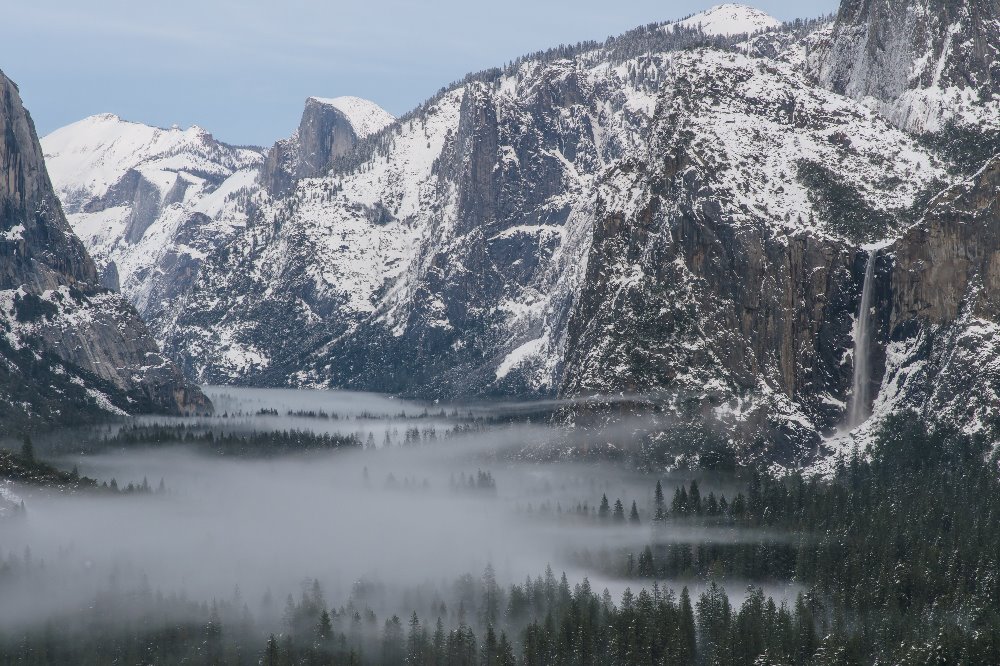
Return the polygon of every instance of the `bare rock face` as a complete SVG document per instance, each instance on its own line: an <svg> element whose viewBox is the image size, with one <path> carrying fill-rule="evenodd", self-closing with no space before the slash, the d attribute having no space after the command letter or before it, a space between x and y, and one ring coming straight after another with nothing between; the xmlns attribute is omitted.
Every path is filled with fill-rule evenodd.
<svg viewBox="0 0 1000 666"><path fill-rule="evenodd" d="M893 278L892 329L904 328L914 324L936 326L952 324L965 309L973 316L1000 322L1000 156L991 161L971 180L949 189L935 199L921 222L910 229L895 245L895 266Z"/></svg>
<svg viewBox="0 0 1000 666"><path fill-rule="evenodd" d="M287 194L298 179L324 175L330 168L334 160L347 154L355 147L358 141L387 123L392 118L373 104L356 98L341 98L330 100L310 97L306 102L299 126L292 137L278 142L268 152L261 171L260 182L272 196Z"/></svg>
<svg viewBox="0 0 1000 666"><path fill-rule="evenodd" d="M2 252L5 260L0 268L0 289L13 289L26 283L36 290L51 289L63 283L97 283L96 269L82 244L73 234L63 216L60 204L52 189L31 120L22 107L17 87L0 72L0 212L3 228Z"/></svg>
<svg viewBox="0 0 1000 666"><path fill-rule="evenodd" d="M917 132L936 132L951 122L972 126L986 121L995 128L1000 119L995 93L1000 85L1000 68L997 57L1000 44L1000 0L843 0L832 30L815 44L809 58L810 67L821 85L856 99L874 98L887 116L900 127Z"/></svg>
<svg viewBox="0 0 1000 666"><path fill-rule="evenodd" d="M993 159L971 179L944 192L932 202L925 216L891 247L888 253L893 259L886 372L880 401L887 410L892 399L910 404L930 416L956 422L973 431L1000 426L1000 157Z"/></svg>
<svg viewBox="0 0 1000 666"><path fill-rule="evenodd" d="M679 415L726 419L738 441L768 443L756 453L785 464L802 460L817 442L817 432L830 432L841 420L852 367L845 362L864 264L853 243L803 229L787 234L779 233L764 219L739 221L727 205L725 193L716 189L692 159L691 146L680 144L663 157L662 170L636 169L636 189L648 188L648 204L632 217L616 211L613 200L601 206L584 286L570 320L568 352L561 392L567 395L670 395Z"/></svg>
<svg viewBox="0 0 1000 666"><path fill-rule="evenodd" d="M88 414L157 411L176 414L211 411L211 405L198 388L185 382L178 369L161 355L138 314L119 295L103 287L93 261L70 228L50 182L34 127L20 100L17 87L0 72L0 326L6 334L0 348L0 407L6 429L85 419Z"/></svg>

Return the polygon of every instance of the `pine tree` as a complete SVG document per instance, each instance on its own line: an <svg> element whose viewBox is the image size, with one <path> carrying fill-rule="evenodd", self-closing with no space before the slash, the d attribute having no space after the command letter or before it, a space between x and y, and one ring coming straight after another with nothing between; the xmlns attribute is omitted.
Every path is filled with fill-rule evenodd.
<svg viewBox="0 0 1000 666"><path fill-rule="evenodd" d="M292 594L287 594L286 601L282 616L282 621L289 633L294 632L296 623L297 610Z"/></svg>
<svg viewBox="0 0 1000 666"><path fill-rule="evenodd" d="M481 652L482 652L480 663L484 666L496 666L497 662L497 652L498 644L497 637L492 624L487 626L487 630Z"/></svg>
<svg viewBox="0 0 1000 666"><path fill-rule="evenodd" d="M665 518L665 501L661 482L657 479L654 501L654 520L661 523Z"/></svg>
<svg viewBox="0 0 1000 666"><path fill-rule="evenodd" d="M729 629L731 621L731 609L728 598L723 588L719 587L716 582L712 581L708 588L700 597L697 606L697 618L698 624L701 628L701 639L700 654L705 663L728 663L727 657L729 638Z"/></svg>
<svg viewBox="0 0 1000 666"><path fill-rule="evenodd" d="M496 666L516 666L517 662L515 657L513 648L505 632L501 631L500 638L497 646L496 655Z"/></svg>
<svg viewBox="0 0 1000 666"><path fill-rule="evenodd" d="M408 624L409 626L407 640L407 649L406 664L418 665L422 663L424 658L424 654L421 628L419 619L416 611L413 611Z"/></svg>
<svg viewBox="0 0 1000 666"><path fill-rule="evenodd" d="M633 500L630 513L629 519L631 523L636 525L640 523L640 519L639 514L637 509L637 505L635 500Z"/></svg>
<svg viewBox="0 0 1000 666"><path fill-rule="evenodd" d="M701 498L699 486L696 480L691 480L690 487L688 494L688 510L692 513L700 514L702 510Z"/></svg>
<svg viewBox="0 0 1000 666"><path fill-rule="evenodd" d="M271 634L267 642L263 662L264 666L279 666L280 662L280 654L277 640L274 634Z"/></svg>
<svg viewBox="0 0 1000 666"><path fill-rule="evenodd" d="M572 595L568 580L565 572L563 572L560 579L557 594L557 608L561 611L566 609L572 600Z"/></svg>
<svg viewBox="0 0 1000 666"><path fill-rule="evenodd" d="M733 517L738 518L742 517L746 511L746 501L742 493L738 493L729 508L730 509L730 513Z"/></svg>
<svg viewBox="0 0 1000 666"><path fill-rule="evenodd" d="M483 624L492 625L496 623L499 614L501 601L501 592L496 580L495 571L491 563L488 562L482 577L483 601L482 612L483 610Z"/></svg>
<svg viewBox="0 0 1000 666"><path fill-rule="evenodd" d="M760 588L751 588L748 593L736 616L734 631L734 658L743 663L752 663L755 658L763 653L766 647L764 639L764 632L765 622L764 618L765 600L763 592Z"/></svg>
<svg viewBox="0 0 1000 666"><path fill-rule="evenodd" d="M626 519L625 516L623 503L620 499L616 499L613 512L613 518L614 522L619 523L624 523Z"/></svg>
<svg viewBox="0 0 1000 666"><path fill-rule="evenodd" d="M432 640L432 646L435 659L437 663L442 663L444 658L446 639L443 622L441 616L438 616Z"/></svg>
<svg viewBox="0 0 1000 666"><path fill-rule="evenodd" d="M642 577L652 577L655 572L653 554L651 546L646 545L639 557L637 574Z"/></svg>
<svg viewBox="0 0 1000 666"><path fill-rule="evenodd" d="M476 664L478 642L472 628L467 626L463 634L462 641L462 656L464 663L470 666L475 666Z"/></svg>
<svg viewBox="0 0 1000 666"><path fill-rule="evenodd" d="M798 661L804 662L812 658L818 647L817 636L812 611L801 592L797 597L795 605L795 656Z"/></svg>
<svg viewBox="0 0 1000 666"><path fill-rule="evenodd" d="M688 509L688 498L687 493L683 486L676 488L674 496L672 501L671 508L672 513L676 515L682 515L687 513Z"/></svg>
<svg viewBox="0 0 1000 666"><path fill-rule="evenodd" d="M317 635L322 642L326 642L332 638L333 632L331 617L327 609L324 608L321 613L319 622L317 628Z"/></svg>
<svg viewBox="0 0 1000 666"><path fill-rule="evenodd" d="M600 505L598 511L598 518L603 521L609 520L610 514L610 506L606 494L603 494Z"/></svg>
<svg viewBox="0 0 1000 666"><path fill-rule="evenodd" d="M710 492L707 499L705 508L706 512L709 516L715 516L719 514L719 504L716 497L713 492Z"/></svg>
<svg viewBox="0 0 1000 666"><path fill-rule="evenodd" d="M404 659L403 639L401 621L397 615L394 615L390 618L385 620L382 644L382 655L383 663L388 664L401 664Z"/></svg>
<svg viewBox="0 0 1000 666"><path fill-rule="evenodd" d="M696 629L694 613L688 589L685 585L680 595L679 620L678 627L679 637L678 654L680 663L691 663L694 659L696 648Z"/></svg>

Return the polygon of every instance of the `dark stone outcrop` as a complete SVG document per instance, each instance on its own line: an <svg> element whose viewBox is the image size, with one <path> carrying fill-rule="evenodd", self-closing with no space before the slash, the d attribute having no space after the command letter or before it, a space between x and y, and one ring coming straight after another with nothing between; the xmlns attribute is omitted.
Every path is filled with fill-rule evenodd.
<svg viewBox="0 0 1000 666"><path fill-rule="evenodd" d="M970 180L945 191L933 201L921 222L913 226L892 248L895 259L891 323L894 334L915 326L939 326L954 323L965 310L973 316L1000 323L1000 156L992 160Z"/></svg>
<svg viewBox="0 0 1000 666"><path fill-rule="evenodd" d="M3 240L0 252L0 289L13 289L26 284L36 291L54 288L61 284L98 283L96 269L82 244L70 230L48 177L32 121L22 106L17 87L0 72L0 232L10 233L10 240ZM23 228L19 233L14 231L15 227Z"/></svg>

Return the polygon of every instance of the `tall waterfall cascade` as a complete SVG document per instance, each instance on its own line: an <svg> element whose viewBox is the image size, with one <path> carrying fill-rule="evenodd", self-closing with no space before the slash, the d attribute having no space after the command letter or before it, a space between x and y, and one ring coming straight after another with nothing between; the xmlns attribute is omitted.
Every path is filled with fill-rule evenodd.
<svg viewBox="0 0 1000 666"><path fill-rule="evenodd" d="M854 328L853 373L852 390L848 412L847 425L852 430L865 422L870 415L871 398L870 394L871 378L870 362L871 330L871 314L876 253L873 249L867 263L863 285L861 302Z"/></svg>

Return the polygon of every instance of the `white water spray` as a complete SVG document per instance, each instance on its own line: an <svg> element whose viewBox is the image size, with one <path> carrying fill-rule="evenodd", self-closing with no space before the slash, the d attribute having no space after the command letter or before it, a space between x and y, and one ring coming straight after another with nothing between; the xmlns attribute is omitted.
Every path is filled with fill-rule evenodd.
<svg viewBox="0 0 1000 666"><path fill-rule="evenodd" d="M848 428L853 429L865 422L870 415L869 406L871 402L870 395L870 369L869 365L871 334L871 308L876 252L872 249L867 263L864 280L860 307L854 330L854 362L851 398L848 413Z"/></svg>

